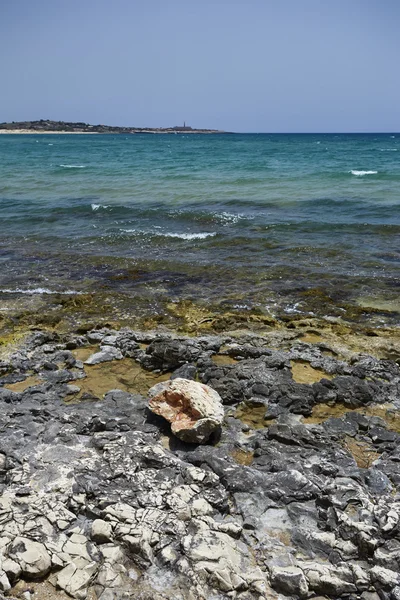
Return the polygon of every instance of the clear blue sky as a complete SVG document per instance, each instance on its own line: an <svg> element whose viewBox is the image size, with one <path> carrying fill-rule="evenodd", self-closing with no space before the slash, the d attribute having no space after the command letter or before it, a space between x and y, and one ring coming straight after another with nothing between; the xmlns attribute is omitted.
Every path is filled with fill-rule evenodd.
<svg viewBox="0 0 400 600"><path fill-rule="evenodd" d="M278 132L327 131L400 131L400 33L400 0L0 0L0 121L44 119L55 119L119 125L170 126L185 122L193 126L239 131Z"/></svg>

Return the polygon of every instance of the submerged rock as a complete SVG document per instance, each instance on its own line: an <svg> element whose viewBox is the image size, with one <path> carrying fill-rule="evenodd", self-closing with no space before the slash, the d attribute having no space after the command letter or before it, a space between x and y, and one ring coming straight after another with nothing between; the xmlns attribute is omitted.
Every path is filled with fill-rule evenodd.
<svg viewBox="0 0 400 600"><path fill-rule="evenodd" d="M124 357L120 350L114 347L115 346L103 345L100 352L95 353L88 358L85 362L85 364L90 365L95 365L100 363L105 362L111 361L115 359L120 360Z"/></svg>
<svg viewBox="0 0 400 600"><path fill-rule="evenodd" d="M163 417L171 423L171 431L181 440L191 443L205 443L213 432L221 426L224 414L221 398L217 392L208 386L191 380L177 378L171 381L162 382L152 387L149 391L149 407L152 412Z"/></svg>

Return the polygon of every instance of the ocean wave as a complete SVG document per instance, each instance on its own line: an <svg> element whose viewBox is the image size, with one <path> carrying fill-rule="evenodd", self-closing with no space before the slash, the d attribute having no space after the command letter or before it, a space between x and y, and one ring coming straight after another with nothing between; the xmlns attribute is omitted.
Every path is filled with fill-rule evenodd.
<svg viewBox="0 0 400 600"><path fill-rule="evenodd" d="M238 223L241 220L253 220L254 216L250 215L246 215L242 213L233 213L225 211L220 213L214 213L216 219L223 223L225 225Z"/></svg>
<svg viewBox="0 0 400 600"><path fill-rule="evenodd" d="M74 165L60 164L59 167L64 168L75 169L79 169L86 168L86 166L84 165Z"/></svg>
<svg viewBox="0 0 400 600"><path fill-rule="evenodd" d="M157 235L163 235L161 236L166 237L177 238L187 240L199 239L203 239L216 236L216 232L191 233L163 233L159 232L161 233L157 233Z"/></svg>
<svg viewBox="0 0 400 600"><path fill-rule="evenodd" d="M150 235L154 237L161 237L176 238L186 240L203 239L216 236L216 232L187 233L161 232L162 231L147 232L141 231L134 229L120 229L125 233L134 233L144 235Z"/></svg>
<svg viewBox="0 0 400 600"><path fill-rule="evenodd" d="M93 211L97 211L101 208L106 209L108 208L108 205L96 204L92 203L91 206L91 207Z"/></svg>
<svg viewBox="0 0 400 600"><path fill-rule="evenodd" d="M378 173L378 171L370 170L352 170L348 172L351 173L351 174L359 177L362 176L376 174Z"/></svg>
<svg viewBox="0 0 400 600"><path fill-rule="evenodd" d="M397 148L380 148L379 150L384 152L386 151L390 151L394 152L397 151Z"/></svg>
<svg viewBox="0 0 400 600"><path fill-rule="evenodd" d="M186 221L194 221L202 223L205 226L215 224L220 224L224 226L235 224L242 220L253 220L254 216L243 213L227 211L213 211L189 208L187 209L177 209L169 210L166 215L170 219Z"/></svg>
<svg viewBox="0 0 400 600"><path fill-rule="evenodd" d="M43 294L50 295L48 294L63 295L80 295L83 293L75 290L65 290L61 291L55 290L51 290L46 288L42 288L38 287L40 288L24 289L19 288L13 289L0 289L0 293L21 294L33 295L38 294Z"/></svg>

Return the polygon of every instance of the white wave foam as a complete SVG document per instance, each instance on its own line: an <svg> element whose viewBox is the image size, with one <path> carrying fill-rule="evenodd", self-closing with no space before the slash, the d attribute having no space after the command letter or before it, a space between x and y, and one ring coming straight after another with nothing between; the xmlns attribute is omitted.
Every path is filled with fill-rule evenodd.
<svg viewBox="0 0 400 600"><path fill-rule="evenodd" d="M301 313L301 310L298 310L298 308L301 304L299 301L292 306L288 306L284 309L286 313L290 314L295 313Z"/></svg>
<svg viewBox="0 0 400 600"><path fill-rule="evenodd" d="M94 204L93 202L91 205L92 210L95 211L99 210L100 208L107 209L108 207L108 205Z"/></svg>
<svg viewBox="0 0 400 600"><path fill-rule="evenodd" d="M378 171L370 170L351 170L350 173L354 175L359 177L362 176L376 174L378 173Z"/></svg>
<svg viewBox="0 0 400 600"><path fill-rule="evenodd" d="M20 288L12 289L0 289L0 293L23 294L31 295L38 294L47 294L70 295L79 295L83 293L78 291L72 290L66 290L60 291L54 290L50 290L46 288L39 288L27 289L25 290Z"/></svg>
<svg viewBox="0 0 400 600"><path fill-rule="evenodd" d="M71 168L78 169L86 168L86 166L84 165L74 165L60 164L59 167L64 168Z"/></svg>
<svg viewBox="0 0 400 600"><path fill-rule="evenodd" d="M398 150L395 148L380 148L380 151L391 151L393 152Z"/></svg>
<svg viewBox="0 0 400 600"><path fill-rule="evenodd" d="M144 235L163 236L161 237L176 238L186 240L203 239L216 236L216 232L191 233L184 233L162 232L149 232L139 231L135 229L121 229L122 232L127 233L136 233Z"/></svg>
<svg viewBox="0 0 400 600"><path fill-rule="evenodd" d="M161 233L156 235L161 235L165 237L177 238L187 240L200 239L204 239L208 237L214 237L216 234L216 232L206 232L202 233Z"/></svg>
<svg viewBox="0 0 400 600"><path fill-rule="evenodd" d="M235 224L239 221L245 219L251 220L255 217L251 216L246 216L245 214L239 213L232 213L225 211L220 213L215 213L216 218L220 220L223 224L227 225L228 224Z"/></svg>

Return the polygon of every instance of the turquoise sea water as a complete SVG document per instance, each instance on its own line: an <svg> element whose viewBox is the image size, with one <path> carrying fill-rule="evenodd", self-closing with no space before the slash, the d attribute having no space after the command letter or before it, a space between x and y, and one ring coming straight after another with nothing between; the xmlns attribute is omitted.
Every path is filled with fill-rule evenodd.
<svg viewBox="0 0 400 600"><path fill-rule="evenodd" d="M81 291L112 288L132 296L144 290L173 298L184 297L226 301L234 306L258 305L272 309L277 303L289 311L302 310L301 292L318 287L339 298L374 305L398 306L400 258L400 134L303 134L231 134L219 135L0 135L0 261L0 290L4 293Z"/></svg>

